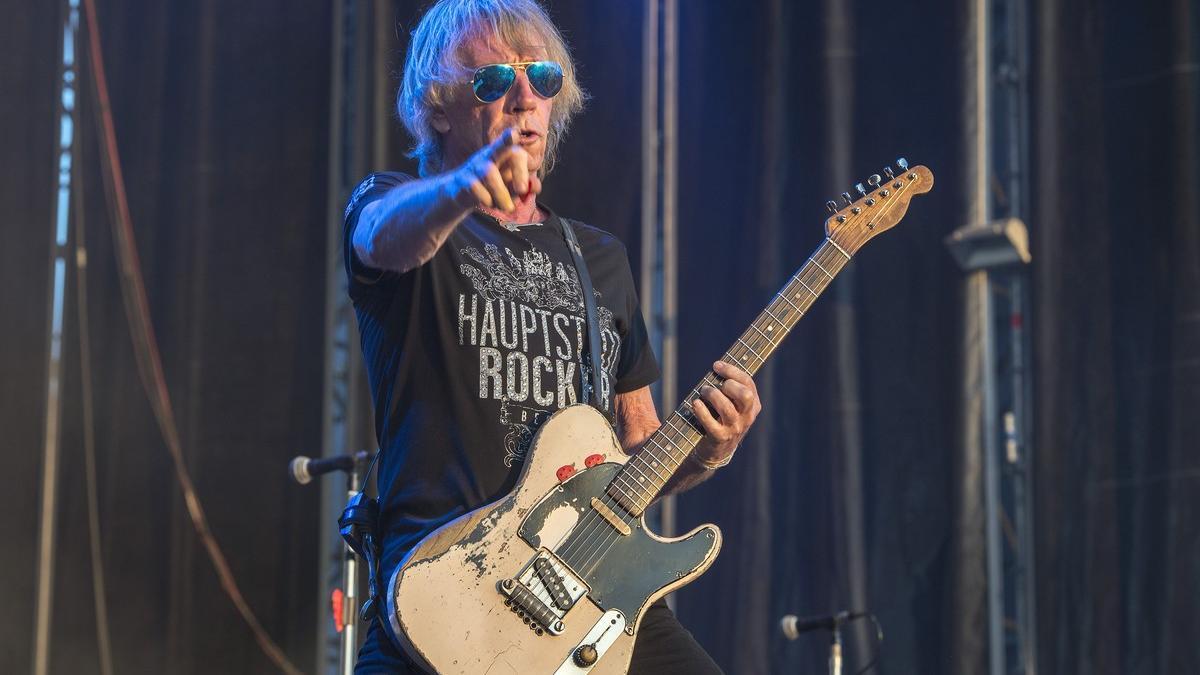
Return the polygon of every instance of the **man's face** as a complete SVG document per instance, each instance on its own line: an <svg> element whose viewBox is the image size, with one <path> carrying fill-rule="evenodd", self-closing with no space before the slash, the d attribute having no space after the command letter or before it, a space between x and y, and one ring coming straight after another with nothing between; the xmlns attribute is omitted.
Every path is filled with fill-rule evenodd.
<svg viewBox="0 0 1200 675"><path fill-rule="evenodd" d="M517 128L522 132L519 143L531 157L528 166L530 173L540 170L543 163L553 101L539 96L532 88L525 72L518 69L516 79L507 93L495 102L482 103L476 99L469 84L456 85L444 109L433 117L434 128L443 136L444 168L451 169L461 164L474 153L497 138L508 129ZM461 50L463 63L471 73L480 66L498 63L512 63L547 59L545 48L528 47L519 52L494 37L486 38L475 36L465 43ZM471 80L468 74L463 82Z"/></svg>

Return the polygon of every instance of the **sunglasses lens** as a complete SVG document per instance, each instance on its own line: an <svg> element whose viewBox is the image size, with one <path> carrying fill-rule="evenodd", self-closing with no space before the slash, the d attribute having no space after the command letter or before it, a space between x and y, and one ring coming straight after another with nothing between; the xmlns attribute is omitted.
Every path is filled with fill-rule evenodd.
<svg viewBox="0 0 1200 675"><path fill-rule="evenodd" d="M482 102L489 103L497 100L504 96L511 86L515 79L515 71L511 66L503 64L496 64L483 67L476 71L472 83L475 96Z"/></svg>
<svg viewBox="0 0 1200 675"><path fill-rule="evenodd" d="M539 95L545 98L550 98L556 95L561 89L563 81L563 72L561 67L558 63L551 61L539 61L528 66L526 72L532 87Z"/></svg>

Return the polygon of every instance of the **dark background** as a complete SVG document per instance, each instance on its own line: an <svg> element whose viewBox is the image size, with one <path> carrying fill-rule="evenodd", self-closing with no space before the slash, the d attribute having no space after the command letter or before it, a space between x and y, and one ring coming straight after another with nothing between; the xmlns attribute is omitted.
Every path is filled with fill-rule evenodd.
<svg viewBox="0 0 1200 675"><path fill-rule="evenodd" d="M1200 213L1197 202L1200 13L1193 3L1054 0L1038 3L1031 18L1032 266L1039 667L1045 673L1200 673L1200 415ZM252 607L295 662L312 671L317 607L317 494L286 482L282 469L288 458L320 447L332 16L327 2L98 2L118 139L153 316L190 468L213 528ZM985 635L981 615L956 615L955 576L976 563L953 544L964 526L954 504L960 448L962 278L941 240L962 222L966 197L961 49L964 15L953 3L857 3L854 8L854 170L863 178L902 154L936 174L936 190L915 202L905 221L858 256L850 308L857 322L868 600L887 633L880 673L980 673L959 635ZM824 200L843 188L825 179L821 12L815 3L680 3L680 370L683 387L701 374L820 240ZM791 338L762 394L769 412L730 468L680 500L680 527L713 520L725 530L725 550L710 573L677 595L681 617L729 673L822 672L825 644L817 635L789 645L775 635L779 614L814 614L848 605L839 500L832 299L824 299ZM117 672L266 672L271 668L228 601L190 526L137 374L122 308L89 101L84 98L80 121L99 469L100 510ZM0 665L22 671L31 661L35 546L42 443L59 3L6 6L0 26L0 206L0 429L0 569L5 576ZM575 50L592 101L574 128L544 195L557 209L617 233L639 257L642 3L563 3L550 6ZM97 672L83 479L77 331L67 336L53 671ZM400 2L393 58L396 67L421 3ZM395 128L389 168L405 168L403 135Z"/></svg>

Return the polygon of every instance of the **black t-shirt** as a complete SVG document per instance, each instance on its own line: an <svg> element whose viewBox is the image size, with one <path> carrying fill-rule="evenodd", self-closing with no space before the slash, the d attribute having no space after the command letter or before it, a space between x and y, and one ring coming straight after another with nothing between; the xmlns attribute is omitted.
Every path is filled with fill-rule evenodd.
<svg viewBox="0 0 1200 675"><path fill-rule="evenodd" d="M350 238L362 207L409 178L399 173L377 173L367 177L355 190L345 210L345 262L375 409L375 425L381 453L378 466L385 577L417 540L456 516L502 497L513 488L534 433L552 412L581 400L581 382L590 380L586 318L578 276L557 215L538 225L523 225L513 232L485 214L470 214L452 233L430 261L406 273L383 272L365 266L355 255ZM602 339L603 384L601 396L612 422L612 396L645 386L658 379L658 367L648 340L624 246L613 235L572 220L594 287Z"/></svg>

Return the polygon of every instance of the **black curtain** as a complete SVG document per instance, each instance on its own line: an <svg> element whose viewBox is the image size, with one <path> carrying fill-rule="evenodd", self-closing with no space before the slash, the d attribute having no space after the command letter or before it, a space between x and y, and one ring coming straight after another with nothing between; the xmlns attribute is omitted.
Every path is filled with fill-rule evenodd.
<svg viewBox="0 0 1200 675"><path fill-rule="evenodd" d="M1042 672L1195 673L1199 569L1196 403L1200 398L1200 226L1197 203L1197 11L1188 0L1155 3L1056 0L1038 4L1033 18L1035 167L1033 235L1039 657ZM317 493L289 485L281 472L288 457L319 447L321 410L331 9L327 3L141 3L101 0L100 13L118 134L152 310L189 463L213 525L253 608L298 665L312 670L317 616ZM932 168L938 183L897 228L870 243L857 258L849 308L856 320L862 442L867 601L888 632L879 673L952 672L950 643L964 617L954 616L955 553L962 279L940 241L962 223L961 14L940 6L858 3L854 12L854 169L862 179L900 155ZM820 240L829 186L820 6L775 1L745 6L680 2L681 386L687 386L720 354ZM725 550L710 573L678 594L679 614L729 673L821 672L827 647L820 635L785 644L775 627L780 614L819 614L849 605L836 369L833 295L822 299L780 352L761 392L769 411L730 467L680 500L680 528L712 520L725 530ZM270 667L223 594L190 528L136 373L118 289L89 101L79 112L89 265L102 528L118 672L267 672ZM0 199L6 215L0 234L0 413L5 430L0 477L0 567L7 575L0 663L30 663L45 356L59 7L46 1L8 10L0 27L0 146ZM550 11L574 45L584 86L593 94L545 188L548 204L617 234L639 256L642 3L552 2ZM53 666L56 672L96 671L82 466L77 331L69 304ZM396 0L396 66L424 3ZM406 168L404 134L394 125L389 168ZM847 669L862 666L852 643Z"/></svg>
<svg viewBox="0 0 1200 675"><path fill-rule="evenodd" d="M151 310L188 463L211 524L251 607L294 662L311 666L317 615L315 537L317 494L283 479L289 456L320 451L330 20L328 4L273 2L150 3L103 0L97 2L116 129ZM82 134L76 179L85 189L82 213L86 228L101 527L116 672L265 672L271 667L225 596L185 514L163 442L139 382L119 291L108 212L105 208L87 58L82 58L75 133ZM3 97L4 315L3 356L4 465L1 494L5 541L0 559L7 578L0 661L18 669L31 663L34 579L44 397L48 267L58 122L55 116L61 2L38 2L5 12ZM51 667L57 673L98 671L84 494L78 322L73 301L66 306L62 463L58 496L59 523Z"/></svg>
<svg viewBox="0 0 1200 675"><path fill-rule="evenodd" d="M1195 412L1200 396L1200 232L1197 119L1200 89L1198 12L1193 2L1094 3L1063 0L1041 4L1038 11L1036 213L1034 223L1037 337L1037 532L1040 662L1043 673L1196 673L1200 667L1200 568L1199 429Z"/></svg>

